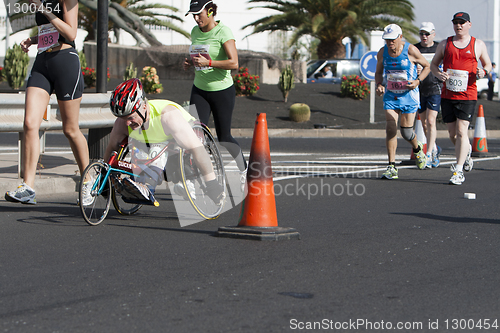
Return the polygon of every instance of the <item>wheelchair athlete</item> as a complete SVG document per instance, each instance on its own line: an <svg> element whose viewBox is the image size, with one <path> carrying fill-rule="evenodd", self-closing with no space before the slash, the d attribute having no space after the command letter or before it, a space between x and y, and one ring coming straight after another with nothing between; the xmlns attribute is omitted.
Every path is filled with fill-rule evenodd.
<svg viewBox="0 0 500 333"><path fill-rule="evenodd" d="M110 102L111 111L117 118L111 131L109 143L106 149L104 159L108 159L113 151L118 151L121 143L127 137L134 142L138 142L145 146L158 148L159 145L167 143L173 139L179 147L190 151L204 181L206 185L206 195L218 205L225 197L224 188L217 182L209 156L200 140L191 127L191 123L196 119L179 105L167 100L147 100L140 79L130 79L117 86L111 95ZM144 200L155 202L154 189L161 179L166 160L163 158L159 158L160 163L142 170L141 175L137 180L126 177L118 184L114 183L115 188L126 198ZM142 152L141 148L135 151ZM132 154L136 153L132 149ZM181 185L176 183L176 187Z"/></svg>

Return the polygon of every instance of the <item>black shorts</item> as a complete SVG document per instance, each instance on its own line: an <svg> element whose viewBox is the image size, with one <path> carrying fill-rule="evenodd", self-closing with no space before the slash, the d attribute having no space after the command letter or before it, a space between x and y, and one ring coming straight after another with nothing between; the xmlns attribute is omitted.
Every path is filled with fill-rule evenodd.
<svg viewBox="0 0 500 333"><path fill-rule="evenodd" d="M428 110L433 110L439 112L440 110L441 95L434 95L426 96L420 95L420 107L418 111L420 113L424 112Z"/></svg>
<svg viewBox="0 0 500 333"><path fill-rule="evenodd" d="M441 106L442 118L445 123L450 123L454 122L458 119L465 120L470 122L475 111L477 100L459 100L441 99Z"/></svg>
<svg viewBox="0 0 500 333"><path fill-rule="evenodd" d="M47 91L49 95L55 90L56 95L58 100L71 100L79 98L83 95L84 84L79 57L77 51L73 48L69 48L53 52L44 52L37 55L27 82L27 87L36 87L41 88Z"/></svg>

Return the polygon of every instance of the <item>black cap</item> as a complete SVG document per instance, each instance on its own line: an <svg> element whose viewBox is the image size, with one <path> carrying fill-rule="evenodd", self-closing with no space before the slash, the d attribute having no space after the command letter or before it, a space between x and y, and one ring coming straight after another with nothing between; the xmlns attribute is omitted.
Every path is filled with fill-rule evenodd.
<svg viewBox="0 0 500 333"><path fill-rule="evenodd" d="M190 6L190 10L184 15L186 16L190 14L200 14L207 4L212 2L212 0L191 0Z"/></svg>
<svg viewBox="0 0 500 333"><path fill-rule="evenodd" d="M464 12L457 12L453 17L452 21L459 20L470 21L470 17L468 13Z"/></svg>

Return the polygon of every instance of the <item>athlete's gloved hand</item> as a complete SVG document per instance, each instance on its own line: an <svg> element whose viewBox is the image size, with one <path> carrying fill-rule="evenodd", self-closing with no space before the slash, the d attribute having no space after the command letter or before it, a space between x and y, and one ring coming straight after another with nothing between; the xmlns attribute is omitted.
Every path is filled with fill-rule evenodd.
<svg viewBox="0 0 500 333"><path fill-rule="evenodd" d="M223 200L224 200L225 196L224 188L220 185L216 179L209 181L206 182L206 188L205 192L212 201L216 204L222 204Z"/></svg>

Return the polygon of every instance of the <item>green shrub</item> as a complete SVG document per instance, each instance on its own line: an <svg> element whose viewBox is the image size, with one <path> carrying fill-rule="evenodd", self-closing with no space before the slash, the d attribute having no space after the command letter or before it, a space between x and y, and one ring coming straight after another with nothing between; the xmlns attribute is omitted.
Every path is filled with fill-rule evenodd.
<svg viewBox="0 0 500 333"><path fill-rule="evenodd" d="M24 81L27 76L28 65L29 63L29 58L28 54L24 52L19 44L17 44L8 49L4 61L4 70L2 71L10 87L14 89L20 89L24 85Z"/></svg>
<svg viewBox="0 0 500 333"><path fill-rule="evenodd" d="M357 75L353 75L345 76L345 74L342 78L341 89L341 97L349 97L355 99L361 100L368 96L370 90L368 85L368 81L363 78L361 78Z"/></svg>
<svg viewBox="0 0 500 333"><path fill-rule="evenodd" d="M295 87L294 80L294 76L293 71L290 66L287 66L287 67L283 69L280 76L278 85L280 90L281 90L284 98L284 101L287 102L287 98L289 94L290 91Z"/></svg>
<svg viewBox="0 0 500 333"><path fill-rule="evenodd" d="M78 53L81 67L84 68L88 67L87 64L86 56L85 55L83 51L83 50L79 52Z"/></svg>
<svg viewBox="0 0 500 333"><path fill-rule="evenodd" d="M158 93L162 93L163 89L162 85L159 80L159 77L155 68L150 66L147 66L143 68L143 74L141 78L140 79L143 85L144 91L151 94Z"/></svg>
<svg viewBox="0 0 500 333"><path fill-rule="evenodd" d="M137 69L138 68L134 67L133 62L129 62L131 63L126 67L123 79L126 81L137 77Z"/></svg>
<svg viewBox="0 0 500 333"><path fill-rule="evenodd" d="M291 105L289 113L289 118L294 121L297 122L302 122L309 121L310 119L310 109L308 105L303 103L296 103Z"/></svg>

